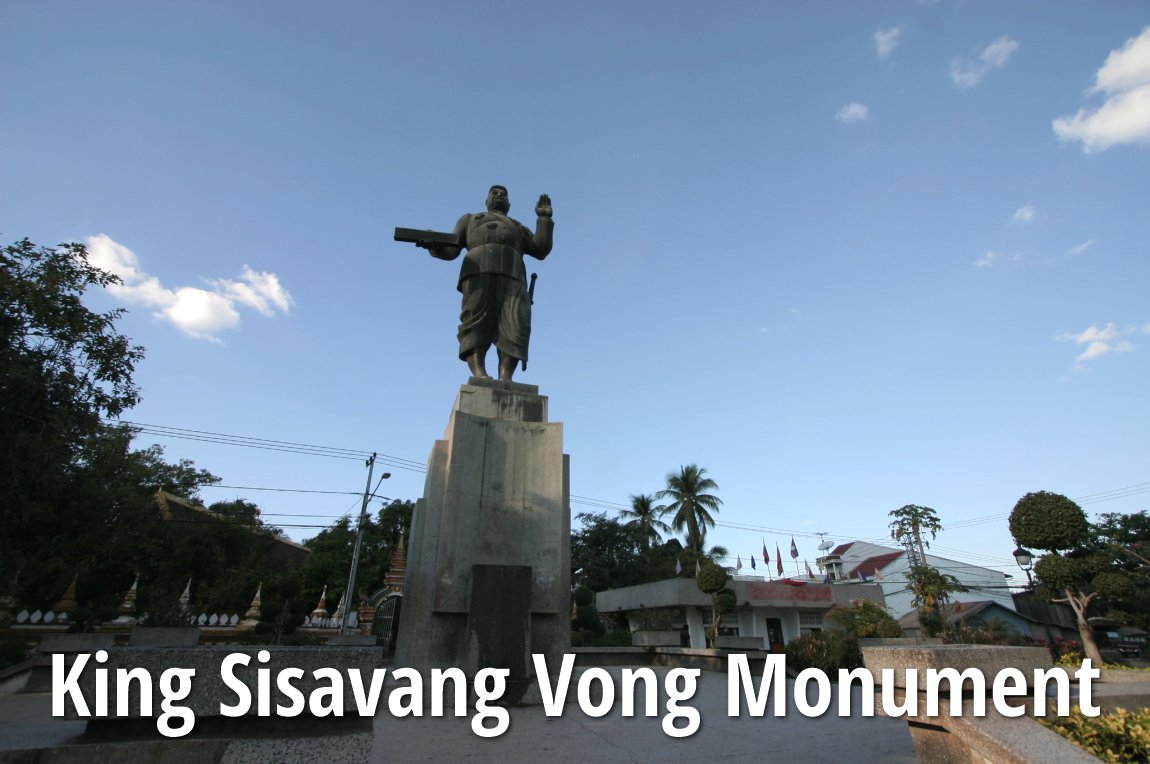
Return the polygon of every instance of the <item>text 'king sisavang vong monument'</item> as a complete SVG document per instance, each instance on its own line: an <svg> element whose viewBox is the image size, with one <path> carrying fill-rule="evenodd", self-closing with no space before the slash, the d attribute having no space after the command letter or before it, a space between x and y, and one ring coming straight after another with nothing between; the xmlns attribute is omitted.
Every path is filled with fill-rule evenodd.
<svg viewBox="0 0 1150 764"><path fill-rule="evenodd" d="M516 367L527 365L534 281L528 288L523 256L543 259L551 252L553 227L551 201L545 193L538 199L534 232L509 216L510 204L507 189L497 185L489 189L486 212L462 215L452 233L396 228L395 240L415 243L439 259L453 260L466 250L457 285L463 299L458 334L460 359L466 361L472 376L459 390L444 436L432 448L423 495L414 512L396 664L421 670L458 666L471 676L483 668L509 669L507 702L532 701L532 653L544 654L550 666L558 666L570 645L570 534L568 460L562 449L563 424L548 421L546 396L539 395L537 386L512 382ZM497 381L486 372L485 357L493 344L499 357Z"/></svg>

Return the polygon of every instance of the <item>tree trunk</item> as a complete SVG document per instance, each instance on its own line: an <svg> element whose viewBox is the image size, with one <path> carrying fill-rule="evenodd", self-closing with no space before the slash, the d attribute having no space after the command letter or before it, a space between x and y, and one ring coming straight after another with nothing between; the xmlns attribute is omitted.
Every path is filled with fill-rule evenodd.
<svg viewBox="0 0 1150 764"><path fill-rule="evenodd" d="M918 551L919 559L918 563L925 566L927 563L925 555L925 550L921 536L920 526L917 521L913 525L913 529Z"/></svg>
<svg viewBox="0 0 1150 764"><path fill-rule="evenodd" d="M1075 593L1069 589L1065 589L1066 600L1075 613L1084 656L1092 661L1095 668L1100 668L1104 662L1094 637L1093 631L1086 617L1086 612L1093 595L1083 596Z"/></svg>
<svg viewBox="0 0 1150 764"><path fill-rule="evenodd" d="M698 523L692 511L687 518L688 542L693 550L701 554Z"/></svg>

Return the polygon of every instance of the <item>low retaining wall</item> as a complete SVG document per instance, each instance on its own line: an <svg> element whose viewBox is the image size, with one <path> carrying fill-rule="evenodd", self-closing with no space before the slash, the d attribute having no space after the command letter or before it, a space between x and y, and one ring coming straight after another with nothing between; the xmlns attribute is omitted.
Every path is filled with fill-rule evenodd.
<svg viewBox="0 0 1150 764"><path fill-rule="evenodd" d="M1028 714L1016 717L1002 716L987 697L985 717L972 716L972 699L968 691L961 701L960 716L952 716L948 693L939 700L937 716L927 716L922 680L928 669L954 668L960 672L973 668L983 673L989 689L995 675L1006 667L1020 669L1029 680L1036 669L1048 670L1052 668L1049 652L1044 648L970 645L870 646L861 648L865 665L875 678L876 712L885 713L878 696L882 693L881 674L883 669L894 669L894 699L900 706L906 697L904 671L908 669L919 671L918 714L906 717L919 762L935 764L1029 764L1033 762L1058 762L1062 764L1084 764L1098 760L1058 734L1044 727ZM1021 695L1009 701L1013 708L1033 701L1028 695ZM1047 698L1046 709L1049 713L1051 699Z"/></svg>

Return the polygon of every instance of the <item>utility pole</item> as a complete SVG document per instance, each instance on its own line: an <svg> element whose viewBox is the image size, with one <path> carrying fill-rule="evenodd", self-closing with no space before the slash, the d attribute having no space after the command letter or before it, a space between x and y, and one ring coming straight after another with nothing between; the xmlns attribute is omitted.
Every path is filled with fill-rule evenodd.
<svg viewBox="0 0 1150 764"><path fill-rule="evenodd" d="M341 636L347 633L354 596L358 566L369 502L372 495L371 484L377 454L373 452L371 456L365 463L368 468L368 476L361 508L353 554L346 591L344 596L345 604L340 632ZM381 477L381 481L390 477L390 473L385 472Z"/></svg>

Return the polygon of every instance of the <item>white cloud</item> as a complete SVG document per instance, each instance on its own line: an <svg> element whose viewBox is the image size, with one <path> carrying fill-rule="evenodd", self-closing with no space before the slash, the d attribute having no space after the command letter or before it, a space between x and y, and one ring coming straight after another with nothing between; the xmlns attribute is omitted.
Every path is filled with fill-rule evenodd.
<svg viewBox="0 0 1150 764"><path fill-rule="evenodd" d="M1009 37L1005 36L996 40L986 47L979 56L980 60L995 68L1000 68L1004 66L1012 55L1019 47L1018 43Z"/></svg>
<svg viewBox="0 0 1150 764"><path fill-rule="evenodd" d="M1084 107L1071 117L1053 119L1052 126L1059 139L1064 142L1081 141L1086 154L1102 151L1119 144L1150 145L1150 85L1112 96L1093 113Z"/></svg>
<svg viewBox="0 0 1150 764"><path fill-rule="evenodd" d="M194 287L165 288L157 278L143 271L134 252L103 234L85 238L91 264L120 276L124 283L108 286L109 292L126 303L141 305L154 309L154 316L170 322L183 333L193 338L218 341L218 333L237 328L240 323L239 305L251 308L266 316L274 316L276 312L289 313L293 303L290 294L283 288L275 274L255 271L245 265L238 280L218 279L209 281L210 290Z"/></svg>
<svg viewBox="0 0 1150 764"><path fill-rule="evenodd" d="M1107 342L1114 339L1118 336L1118 331L1114 323L1109 323L1107 326L1101 329L1093 325L1086 330L1078 334L1072 333L1063 333L1056 338L1061 341L1072 341L1078 344L1086 344L1100 341Z"/></svg>
<svg viewBox="0 0 1150 764"><path fill-rule="evenodd" d="M879 30L874 34L874 38L877 54L880 59L885 59L893 52L898 45L901 32L901 27L897 26L887 30Z"/></svg>
<svg viewBox="0 0 1150 764"><path fill-rule="evenodd" d="M1127 91L1150 83L1150 26L1147 26L1138 37L1128 39L1122 49L1111 51L1103 65L1096 74L1095 91L1110 93Z"/></svg>
<svg viewBox="0 0 1150 764"><path fill-rule="evenodd" d="M1070 255L1077 255L1081 254L1091 247L1095 243L1095 239L1090 239L1070 248L1066 253Z"/></svg>
<svg viewBox="0 0 1150 764"><path fill-rule="evenodd" d="M975 59L964 57L955 57L950 64L950 76L955 85L964 90L978 85L993 69L1004 67L1012 55L1019 48L1019 44L1008 36L1004 36L994 41L984 48Z"/></svg>
<svg viewBox="0 0 1150 764"><path fill-rule="evenodd" d="M1111 353L1129 352L1134 349L1134 345L1128 341L1120 338L1120 333L1114 323L1109 323L1104 327L1100 328L1093 325L1079 333L1068 332L1055 336L1056 341L1069 342L1086 346L1079 356L1075 359L1077 364L1076 370L1083 370L1082 364L1088 361L1096 359Z"/></svg>
<svg viewBox="0 0 1150 764"><path fill-rule="evenodd" d="M857 102L850 102L842 107L835 116L835 119L841 122L848 123L869 120L869 110L865 105Z"/></svg>
<svg viewBox="0 0 1150 764"><path fill-rule="evenodd" d="M285 313L289 312L292 304L292 299L289 293L283 288L275 274L264 272L255 272L245 264L240 281L221 279L210 282L219 292L234 301L248 306L269 317L274 316L277 309Z"/></svg>
<svg viewBox="0 0 1150 764"><path fill-rule="evenodd" d="M1056 118L1051 124L1059 139L1065 142L1082 141L1084 152L1089 154L1122 144L1150 145L1150 25L1136 37L1128 39L1122 49L1112 50L1096 75L1096 81L1089 94L1105 93L1107 98L1097 109L1081 108L1074 116Z"/></svg>
<svg viewBox="0 0 1150 764"><path fill-rule="evenodd" d="M1029 203L1016 210L1013 216L1013 220L1018 223L1028 223L1033 221L1037 217L1038 211L1034 204Z"/></svg>
<svg viewBox="0 0 1150 764"><path fill-rule="evenodd" d="M157 315L165 318L186 334L194 338L215 340L221 331L237 328L240 322L240 316L232 301L220 294L193 287L183 287L174 291L172 303Z"/></svg>
<svg viewBox="0 0 1150 764"><path fill-rule="evenodd" d="M992 250L988 250L982 257L972 263L976 267L981 267L985 268L990 267L997 261L1003 257L1002 253L996 252Z"/></svg>

